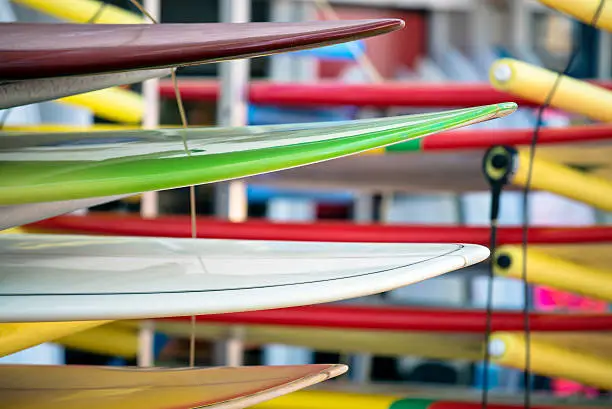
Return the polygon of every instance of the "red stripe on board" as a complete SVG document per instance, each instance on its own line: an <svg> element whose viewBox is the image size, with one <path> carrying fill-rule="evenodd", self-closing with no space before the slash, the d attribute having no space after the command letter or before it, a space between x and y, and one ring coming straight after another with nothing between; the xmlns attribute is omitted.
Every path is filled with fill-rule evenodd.
<svg viewBox="0 0 612 409"><path fill-rule="evenodd" d="M504 102L517 102L519 107L538 106L536 104L497 90L487 83L428 83L388 82L381 84L350 84L337 82L297 83L276 83L265 81L254 81L249 85L248 96L249 102L256 104L311 107L316 106L362 106L385 107L396 106L429 108L442 107L463 107L494 104ZM179 85L182 98L186 101L215 101L219 95L219 82L212 80L180 80ZM160 95L164 98L175 99L174 89L171 81L165 80L160 82ZM593 82L608 89L612 89L612 82Z"/></svg>
<svg viewBox="0 0 612 409"><path fill-rule="evenodd" d="M478 129L472 130L449 131L432 135L422 139L422 150L426 151L435 150L484 149L496 145L529 145L533 136L533 129ZM577 126L562 128L543 128L539 130L538 144L566 143L578 143L602 140L612 140L612 125L606 124L596 124L598 125Z"/></svg>
<svg viewBox="0 0 612 409"><path fill-rule="evenodd" d="M259 240L354 242L405 243L468 243L488 246L490 230L488 227L467 227L412 225L362 225L344 222L288 223L277 223L259 220L235 223L209 218L199 218L197 222L197 234L199 238ZM138 215L128 215L96 213L91 213L84 216L64 215L32 223L30 227L86 233L137 236L185 238L191 236L191 224L189 216L164 216L154 219L143 219ZM529 237L529 244L559 244L612 242L612 226L599 226L595 227L552 227L530 228ZM498 231L498 244L522 244L522 227L501 227Z"/></svg>
<svg viewBox="0 0 612 409"><path fill-rule="evenodd" d="M484 310L459 310L455 309L365 306L319 305L270 310L206 315L198 316L198 322L208 322L230 324L273 325L308 327L408 331L419 331L457 333L484 333L488 316ZM612 331L612 314L575 314L531 313L530 318L530 327L532 331ZM493 331L524 331L523 312L494 312L491 325ZM174 317L163 320L189 320L189 317Z"/></svg>

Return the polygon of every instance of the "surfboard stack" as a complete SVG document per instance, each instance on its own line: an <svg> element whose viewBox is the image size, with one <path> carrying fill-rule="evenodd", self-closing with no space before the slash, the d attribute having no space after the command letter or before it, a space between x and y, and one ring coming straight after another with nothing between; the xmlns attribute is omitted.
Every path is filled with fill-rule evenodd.
<svg viewBox="0 0 612 409"><path fill-rule="evenodd" d="M486 317L483 311L466 311L445 309L415 310L410 308L330 307L313 307L202 316L197 319L196 336L201 340L220 340L239 326L244 340L250 344L279 343L300 346L333 353L368 353L380 356L417 356L432 359L466 360L476 362L482 360L485 347L483 340ZM611 341L610 330L611 316L605 313L581 314L562 313L534 314L530 318L532 334L532 369L538 373L566 377L603 389L612 387L608 377L601 375L612 370L607 351ZM197 223L199 238L314 241L323 236L330 242L452 242L464 240L476 244L487 245L490 229L478 227L447 227L358 225L347 223L320 223L313 224L254 221L236 223L200 218ZM612 227L538 227L529 229L529 274L551 274L559 280L564 276L560 258L570 259L574 269L596 262L604 269L609 257L605 252L612 242ZM174 216L145 219L135 216L100 213L83 216L61 216L24 226L26 230L39 233L156 236L160 230L166 237L189 237L191 222L188 216ZM118 322L57 340L73 347L103 351L107 354L133 358L136 353L137 335L134 323ZM519 365L524 359L523 317L520 313L494 312L492 326L493 363L510 366ZM512 257L505 264L520 279L520 245L522 241L522 228L503 227L498 230L499 251L493 261L496 270L500 268L500 256ZM174 337L189 337L191 325L188 319L165 319L155 323L156 330ZM572 362L570 374L562 372L564 367L541 360L552 353L563 353L565 363ZM94 340L105 338L114 340L115 349L102 349ZM606 286L589 285L592 290L605 297ZM585 286L592 282L586 271L581 274L580 285ZM559 348L561 339L572 344L572 348Z"/></svg>
<svg viewBox="0 0 612 409"><path fill-rule="evenodd" d="M145 318L255 310L319 303L386 291L480 262L490 254L485 247L467 244L338 243L261 241L5 234L0 237L0 327L2 350L5 354L118 319ZM69 133L0 133L0 228L4 229L142 192L208 183L286 169L345 156L507 115L517 109L515 104L507 103L438 113L327 124L202 129L144 130ZM108 24L103 25L0 23L0 71L0 107L5 108L79 95L169 74L170 68L309 48L373 36L402 28L402 20L374 20L301 23L197 24L180 25ZM87 407L159 408L200 406L241 408L317 383L347 371L344 365L193 369L138 369L56 366L4 365L0 367L0 398L3 408L32 407L49 409ZM114 102L100 99L105 107Z"/></svg>

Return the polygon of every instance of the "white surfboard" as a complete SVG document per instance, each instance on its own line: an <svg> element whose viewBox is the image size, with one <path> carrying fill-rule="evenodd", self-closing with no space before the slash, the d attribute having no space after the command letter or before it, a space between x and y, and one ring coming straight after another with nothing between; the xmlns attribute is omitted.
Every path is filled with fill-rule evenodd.
<svg viewBox="0 0 612 409"><path fill-rule="evenodd" d="M148 318L258 310L329 302L380 293L427 279L480 262L489 256L489 250L483 246L459 244L411 244L300 242L155 238L10 234L0 236L0 322L34 322Z"/></svg>
<svg viewBox="0 0 612 409"><path fill-rule="evenodd" d="M28 80L6 81L0 81L0 109L4 109L29 104L47 101L116 86L137 83L150 79L163 77L171 74L171 69L157 69L155 70L142 70L107 74L43 78Z"/></svg>
<svg viewBox="0 0 612 409"><path fill-rule="evenodd" d="M32 203L16 205L0 206L0 231L6 229L19 226L41 220L51 217L103 204L118 200L131 196L132 195L118 195L102 197L38 203Z"/></svg>

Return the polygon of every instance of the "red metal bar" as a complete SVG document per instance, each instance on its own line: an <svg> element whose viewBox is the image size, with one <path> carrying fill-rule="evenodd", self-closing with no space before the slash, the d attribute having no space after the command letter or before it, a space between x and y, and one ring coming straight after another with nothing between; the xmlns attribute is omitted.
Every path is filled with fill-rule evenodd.
<svg viewBox="0 0 612 409"><path fill-rule="evenodd" d="M428 108L445 107L462 107L492 104L511 101L518 103L520 107L537 106L533 103L496 90L487 83L431 83L387 82L380 84L351 84L336 82L298 83L276 83L265 81L253 81L248 88L248 101L254 104L310 107L315 106L357 106L386 107L395 106ZM219 83L214 80L180 80L179 85L182 98L186 101L215 101L219 95ZM160 97L171 99L175 98L174 89L171 81L165 80L160 83ZM593 82L608 89L612 89L612 82Z"/></svg>
<svg viewBox="0 0 612 409"><path fill-rule="evenodd" d="M438 150L483 149L496 145L504 145L517 146L530 144L533 136L533 129L478 129L472 130L449 131L428 136L422 140L422 147L423 151ZM597 124L595 125L577 126L562 128L543 128L539 130L538 144L575 143L603 140L612 140L612 125L606 124Z"/></svg>
<svg viewBox="0 0 612 409"><path fill-rule="evenodd" d="M258 220L235 223L209 218L198 218L197 223L197 233L199 238L259 240L354 242L371 242L470 243L488 246L490 231L488 227L468 227L413 225L360 225L348 222L280 223ZM85 216L65 215L40 221L28 226L48 230L80 233L184 238L191 237L191 224L189 216L164 216L154 219L144 219L137 215L91 213ZM539 227L530 229L529 244L559 244L612 242L612 226L599 226L595 227ZM498 244L522 244L522 227L500 227L498 234Z"/></svg>
<svg viewBox="0 0 612 409"><path fill-rule="evenodd" d="M455 309L365 306L319 305L259 311L206 315L198 316L198 322L233 324L269 325L307 327L408 331L422 331L446 333L484 333L486 327L487 317L485 310L459 310ZM577 314L531 313L530 318L530 327L532 331L612 331L612 314ZM491 323L493 331L524 331L523 312L494 312ZM163 320L189 320L189 317L174 317Z"/></svg>

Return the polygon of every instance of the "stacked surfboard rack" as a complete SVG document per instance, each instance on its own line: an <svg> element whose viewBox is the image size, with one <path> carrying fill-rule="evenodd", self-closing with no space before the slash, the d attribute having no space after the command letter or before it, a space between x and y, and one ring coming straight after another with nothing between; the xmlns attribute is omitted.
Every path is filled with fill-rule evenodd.
<svg viewBox="0 0 612 409"><path fill-rule="evenodd" d="M97 24L85 24L101 5L94 1L70 1L80 7L61 7L61 2L12 0L71 22L59 24L0 23L0 109L53 100L82 107L121 125L81 129L70 127L9 127L0 136L0 228L13 234L0 235L0 355L7 355L50 340L134 359L138 353L139 319L170 336L211 340L224 339L238 330L243 340L258 343L279 342L345 353L369 352L395 356L414 354L435 359L480 360L488 347L496 363L523 370L525 341L518 313L494 317L492 343L482 345L484 311L304 306L385 292L469 266L488 258L488 229L421 229L417 226L347 227L223 222L201 219L61 216L72 211L148 192L249 177L258 182L277 185L324 184L365 189L382 180L376 169L394 169L399 177L382 187L395 191L484 189L484 179L502 171L512 189L526 184L530 130L454 130L511 114L518 105L539 106L555 80L555 73L515 60L504 59L491 66L491 87L464 89L404 86L400 84L350 85L250 84L248 98L261 104L346 105L345 95L351 95L351 104L390 106L450 106L458 109L434 113L331 123L177 129L141 129L146 112L144 98L123 86L170 75L173 68L310 48L383 34L403 28L403 22L392 19L303 23L193 24L148 24L145 18L108 5L98 16ZM5 407L68 408L95 405L102 407L191 407L240 408L254 405L297 408L305 402L318 409L340 400L347 405L401 406L402 400L386 396L338 394L321 391L301 392L260 404L344 373L346 365L318 365L161 369L15 365L0 365L0 401ZM533 170L533 187L590 204L604 211L612 210L609 144L611 128L606 124L543 130ZM543 375L568 378L597 388L611 389L610 322L608 314L576 317L542 314L532 316L532 371ZM606 250L612 241L610 228L532 229L527 263L529 282L612 301ZM550 106L608 123L609 91L565 76ZM492 257L496 275L521 278L520 230L501 230L500 247ZM223 92L216 82L179 82L179 90L188 99L219 99ZM541 1L585 21L587 15L573 3ZM457 408L453 402L433 399L419 401L422 408ZM160 94L168 99L176 96L173 82L161 79ZM435 177L406 180L406 174L417 174L417 168ZM449 183L440 174L453 174L466 183ZM492 165L500 155L506 158L504 169ZM339 335L350 338L339 351ZM575 146L587 153L577 158ZM451 103L441 102L445 91ZM198 315L195 327L188 317ZM462 162L446 160L461 155Z"/></svg>

